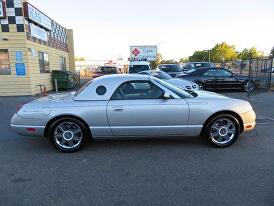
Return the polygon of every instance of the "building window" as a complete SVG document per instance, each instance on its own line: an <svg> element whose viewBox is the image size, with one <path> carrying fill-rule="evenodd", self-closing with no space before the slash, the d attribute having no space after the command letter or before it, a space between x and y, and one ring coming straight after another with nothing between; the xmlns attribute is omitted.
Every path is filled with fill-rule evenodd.
<svg viewBox="0 0 274 206"><path fill-rule="evenodd" d="M11 73L10 63L9 58L9 54L7 49L0 49L0 75L10 75Z"/></svg>
<svg viewBox="0 0 274 206"><path fill-rule="evenodd" d="M49 60L49 55L47 53L39 52L38 53L39 61L40 73L50 73Z"/></svg>
<svg viewBox="0 0 274 206"><path fill-rule="evenodd" d="M64 57L60 57L60 70L65 71L66 71L66 58Z"/></svg>

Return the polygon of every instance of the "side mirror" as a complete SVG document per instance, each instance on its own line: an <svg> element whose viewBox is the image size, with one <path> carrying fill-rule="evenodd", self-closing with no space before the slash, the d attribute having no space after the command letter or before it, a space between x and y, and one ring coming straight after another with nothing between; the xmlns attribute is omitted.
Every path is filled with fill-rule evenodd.
<svg viewBox="0 0 274 206"><path fill-rule="evenodd" d="M164 92L162 96L163 99L167 99L166 100L171 98L170 94L168 92Z"/></svg>

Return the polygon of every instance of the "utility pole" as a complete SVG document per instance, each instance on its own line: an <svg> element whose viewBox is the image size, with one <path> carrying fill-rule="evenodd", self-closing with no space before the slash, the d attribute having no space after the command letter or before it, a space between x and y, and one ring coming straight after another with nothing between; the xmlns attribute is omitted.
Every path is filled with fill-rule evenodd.
<svg viewBox="0 0 274 206"><path fill-rule="evenodd" d="M209 53L208 60L210 63L211 59L211 50L209 48L209 52L208 50Z"/></svg>

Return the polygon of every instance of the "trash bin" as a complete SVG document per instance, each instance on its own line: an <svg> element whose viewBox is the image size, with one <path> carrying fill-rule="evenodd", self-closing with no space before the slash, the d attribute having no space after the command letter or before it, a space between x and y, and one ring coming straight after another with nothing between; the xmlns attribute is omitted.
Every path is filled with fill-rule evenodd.
<svg viewBox="0 0 274 206"><path fill-rule="evenodd" d="M56 78L57 82L58 89L70 89L74 88L76 83L74 79L74 73L68 71L54 70L52 72L52 76L53 88L55 88L55 80Z"/></svg>

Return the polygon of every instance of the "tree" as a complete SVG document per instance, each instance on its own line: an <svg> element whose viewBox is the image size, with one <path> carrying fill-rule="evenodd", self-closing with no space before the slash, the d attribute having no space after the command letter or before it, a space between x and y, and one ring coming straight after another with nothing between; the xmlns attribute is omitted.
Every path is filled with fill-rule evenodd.
<svg viewBox="0 0 274 206"><path fill-rule="evenodd" d="M274 47L273 47L270 54L270 57L274 57Z"/></svg>
<svg viewBox="0 0 274 206"><path fill-rule="evenodd" d="M157 59L154 61L150 62L151 64L152 69L156 69L159 64L161 64L162 60L163 62L163 58L162 54L158 53L157 55Z"/></svg>
<svg viewBox="0 0 274 206"><path fill-rule="evenodd" d="M177 64L178 62L176 60L172 59L168 60L164 60L160 63L163 64Z"/></svg>
<svg viewBox="0 0 274 206"><path fill-rule="evenodd" d="M211 60L214 62L219 62L217 63L223 62L232 61L237 59L237 55L238 56L234 45L229 45L225 42L224 42L220 44L216 44L214 48L211 51Z"/></svg>
<svg viewBox="0 0 274 206"><path fill-rule="evenodd" d="M185 58L181 58L179 61L179 63L185 63L189 62L189 57L183 57Z"/></svg>
<svg viewBox="0 0 274 206"><path fill-rule="evenodd" d="M254 47L250 47L252 48L246 48L241 51L243 52L240 52L238 56L239 58L240 59L244 61L244 60L248 60L262 57L263 55L263 53L259 51Z"/></svg>
<svg viewBox="0 0 274 206"><path fill-rule="evenodd" d="M193 62L202 61L208 61L209 55L208 50L205 50L201 51L195 51L192 56L189 57L189 61Z"/></svg>
<svg viewBox="0 0 274 206"><path fill-rule="evenodd" d="M85 61L87 60L83 57L77 57L76 56L75 61Z"/></svg>

